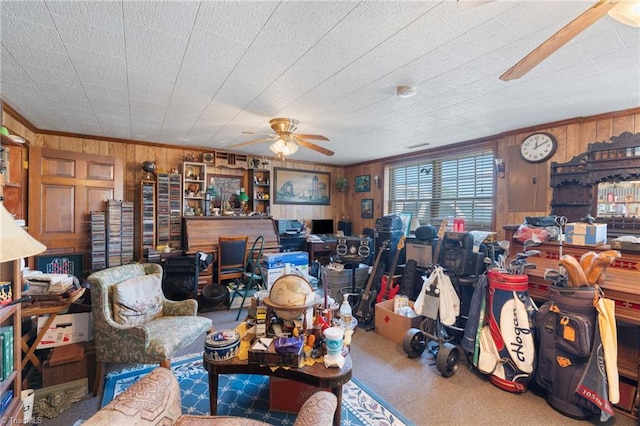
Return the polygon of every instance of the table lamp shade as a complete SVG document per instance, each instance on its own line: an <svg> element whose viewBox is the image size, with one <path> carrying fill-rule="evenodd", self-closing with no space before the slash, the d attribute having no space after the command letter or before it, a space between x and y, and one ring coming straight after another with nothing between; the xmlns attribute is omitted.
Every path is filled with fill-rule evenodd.
<svg viewBox="0 0 640 426"><path fill-rule="evenodd" d="M0 205L0 262L5 262L35 255L45 251L46 247L32 237L18 225L13 217L1 203Z"/></svg>

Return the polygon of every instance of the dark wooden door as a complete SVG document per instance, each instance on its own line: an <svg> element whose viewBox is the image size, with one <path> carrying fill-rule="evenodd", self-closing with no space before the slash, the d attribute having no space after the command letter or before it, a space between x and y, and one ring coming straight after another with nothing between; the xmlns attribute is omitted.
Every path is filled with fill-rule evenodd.
<svg viewBox="0 0 640 426"><path fill-rule="evenodd" d="M84 266L88 265L90 246L89 220L88 212L105 210L105 200L110 199L122 200L123 194L123 160L119 158L35 147L29 149L29 196L28 221L30 234L47 246L47 254L78 253L85 254Z"/></svg>

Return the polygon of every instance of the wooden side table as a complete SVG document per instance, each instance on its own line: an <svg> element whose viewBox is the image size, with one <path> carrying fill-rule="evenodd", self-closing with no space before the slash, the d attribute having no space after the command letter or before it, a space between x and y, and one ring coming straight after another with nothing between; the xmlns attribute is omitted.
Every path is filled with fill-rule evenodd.
<svg viewBox="0 0 640 426"><path fill-rule="evenodd" d="M237 356L231 360L214 362L204 359L204 366L208 373L210 400L210 412L212 416L217 414L219 374L253 374L284 378L323 388L330 388L332 393L337 397L338 402L333 422L334 426L339 426L341 422L342 392L342 386L352 378L352 359L347 353L345 365L341 368L326 368L322 362L300 368L275 368L265 365L249 364L247 360L239 360Z"/></svg>
<svg viewBox="0 0 640 426"><path fill-rule="evenodd" d="M53 298L48 295L36 296L32 296L35 301L31 304L26 304L22 307L21 314L22 318L37 317L49 315L41 330L37 334L33 342L30 347L28 343L33 336L33 332L28 332L23 335L21 339L21 345L23 354L21 365L23 371L30 361L38 372L42 373L42 365L35 353L38 345L41 341L58 314L62 313L68 309L70 305L80 298L84 293L85 289L81 288Z"/></svg>

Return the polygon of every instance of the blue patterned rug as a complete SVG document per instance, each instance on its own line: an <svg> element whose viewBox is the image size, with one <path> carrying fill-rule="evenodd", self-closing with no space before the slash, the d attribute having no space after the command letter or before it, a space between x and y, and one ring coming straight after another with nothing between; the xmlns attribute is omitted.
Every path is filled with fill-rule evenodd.
<svg viewBox="0 0 640 426"><path fill-rule="evenodd" d="M269 410L269 376L237 374L238 375L221 375L219 379L219 391L218 414L252 418L279 425L294 425L295 415ZM353 379L343 386L342 417L342 426L380 426L385 425L394 426L411 425L411 422L364 386ZM182 412L186 414L209 415L209 398L207 374L203 366L202 354L195 354L183 358L172 363L172 369L180 384L182 400ZM116 396L153 369L157 365L144 365L137 368L107 374L102 406L106 405Z"/></svg>

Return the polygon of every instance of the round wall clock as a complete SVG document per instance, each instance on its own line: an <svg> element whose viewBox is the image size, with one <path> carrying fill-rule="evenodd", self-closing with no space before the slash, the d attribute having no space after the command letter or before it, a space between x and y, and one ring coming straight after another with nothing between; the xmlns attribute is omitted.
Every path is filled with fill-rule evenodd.
<svg viewBox="0 0 640 426"><path fill-rule="evenodd" d="M538 163L546 161L553 156L557 148L557 141L551 134L545 133L534 133L525 138L520 147L520 153L525 161L533 163Z"/></svg>

